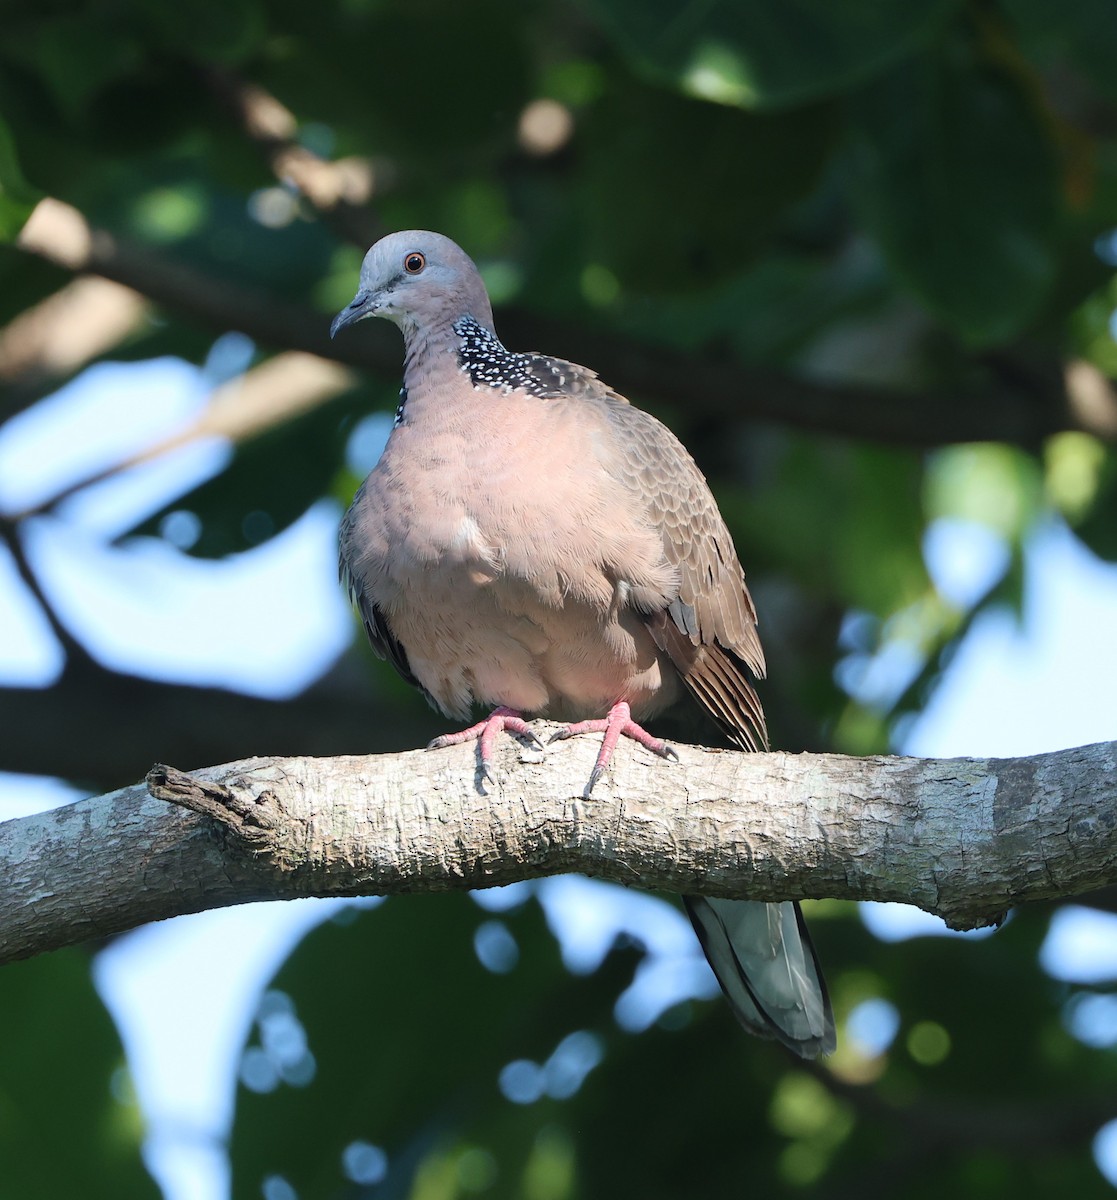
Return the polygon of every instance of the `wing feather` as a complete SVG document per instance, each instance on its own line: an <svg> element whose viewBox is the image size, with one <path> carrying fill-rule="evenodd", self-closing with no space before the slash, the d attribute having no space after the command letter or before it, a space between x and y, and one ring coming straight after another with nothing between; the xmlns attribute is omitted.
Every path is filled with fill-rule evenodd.
<svg viewBox="0 0 1117 1200"><path fill-rule="evenodd" d="M752 680L764 677L765 661L757 629L757 616L731 537L705 479L682 444L654 417L625 403L614 403L606 396L605 412L616 436L617 466L629 495L643 508L646 521L661 531L664 555L679 577L678 593L666 609L645 616L655 644L668 655L687 688L736 745L752 751L767 748L766 723Z"/></svg>
<svg viewBox="0 0 1117 1200"><path fill-rule="evenodd" d="M605 410L614 429L618 463L628 494L651 526L661 531L664 557L678 571L678 592L665 607L642 615L656 645L668 657L691 694L735 744L749 752L767 749L766 722L753 682L765 675L765 662L757 630L757 616L734 545L703 475L680 442L652 416L625 404L615 404L605 395ZM771 904L690 896L682 900L707 957L736 1017L749 1032L775 1039L803 1058L834 1050L835 1026L823 978L798 903Z"/></svg>
<svg viewBox="0 0 1117 1200"><path fill-rule="evenodd" d="M381 659L389 661L405 681L421 690L430 701L431 698L411 670L405 649L392 632L384 613L363 588L358 585L351 566L350 557L352 545L352 525L357 504L361 495L362 485L351 507L344 516L339 533L339 578L349 597L361 618L374 653Z"/></svg>

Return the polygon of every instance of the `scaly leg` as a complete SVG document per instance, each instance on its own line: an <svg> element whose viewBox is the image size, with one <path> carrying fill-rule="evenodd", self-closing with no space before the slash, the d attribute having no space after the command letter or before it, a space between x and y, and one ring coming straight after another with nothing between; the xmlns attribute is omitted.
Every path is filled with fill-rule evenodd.
<svg viewBox="0 0 1117 1200"><path fill-rule="evenodd" d="M504 731L525 737L541 752L544 748L542 743L519 713L512 709L502 706L493 710L488 717L464 730L439 736L428 743L428 749L439 749L471 741L478 741L481 772L484 779L491 782L494 778L492 766L495 741L498 733Z"/></svg>
<svg viewBox="0 0 1117 1200"><path fill-rule="evenodd" d="M627 702L621 701L612 706L605 718L587 720L569 725L552 736L550 741L559 740L586 733L603 733L604 737L589 783L586 794L590 794L610 761L614 750L622 736L631 738L660 757L678 760L678 755L666 742L653 736L632 720L630 707Z"/></svg>

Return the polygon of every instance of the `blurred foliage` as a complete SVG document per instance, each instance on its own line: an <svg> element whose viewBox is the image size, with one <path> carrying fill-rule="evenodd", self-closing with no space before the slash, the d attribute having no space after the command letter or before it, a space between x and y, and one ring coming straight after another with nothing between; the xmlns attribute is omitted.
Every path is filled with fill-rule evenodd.
<svg viewBox="0 0 1117 1200"><path fill-rule="evenodd" d="M757 597L772 675L764 693L776 746L883 752L925 702L961 637L990 606L1021 606L1024 546L1039 523L1062 518L1096 554L1117 560L1117 467L1106 422L1067 417L1066 364L1117 375L1112 313L1117 302L1117 26L1111 0L728 0L680 5L660 0L329 0L316 6L287 0L48 0L5 9L0 66L0 326L33 308L67 282L67 271L20 246L19 233L40 195L58 197L141 261L161 305L97 357L180 356L199 363L232 321L217 302L233 286L257 305L257 361L289 347L287 312L318 338L354 288L363 232L415 226L444 230L477 257L502 312L526 328L598 332L621 365L644 345L684 356L698 379L706 367L740 369L741 388L706 397L658 391L654 406L695 452L721 501ZM487 970L473 948L484 915L464 897L400 899L309 936L271 984L245 1054L230 1152L239 1197L526 1197L905 1194L1088 1196L1104 1188L1088 1151L1114 1089L1115 1053L1075 1041L1060 1018L1072 998L1036 965L1045 915L1025 912L991 940L877 944L842 906L820 906L815 929L841 1021L867 999L895 1005L899 1033L879 1056L862 1053L844 1033L833 1061L813 1070L737 1033L720 1004L685 1004L640 1034L619 1029L612 1012L642 953L619 948L591 975L571 977L533 901L498 919L517 949L512 968ZM0 971L0 1196L147 1195L132 1103L121 1090L120 1051L79 956L57 955ZM199 557L232 555L285 528L319 498L351 495L363 412L392 413L395 368L237 446L225 471L136 525L151 535L173 509L197 515ZM960 600L940 593L926 568L925 539L942 521L984 530L991 550L976 595ZM760 425L742 419L748 389L800 380L834 387L832 405ZM362 185L336 202L300 191L290 158L344 166ZM958 412L996 399L1004 430L986 443L957 445ZM63 379L29 372L0 397L0 420L33 404ZM370 706L399 707L400 685L369 667ZM902 412L886 446L871 415L882 394ZM861 438L833 435L841 405L857 408ZM83 778L79 751L71 747L58 773Z"/></svg>
<svg viewBox="0 0 1117 1200"><path fill-rule="evenodd" d="M0 1045L0 1195L7 1197L65 1197L77 1193L95 1200L156 1197L157 1190L138 1159L143 1127L125 1065L123 1051L111 1021L92 987L87 954L70 950L7 966L0 974L0 1012L7 1034Z"/></svg>
<svg viewBox="0 0 1117 1200"><path fill-rule="evenodd" d="M458 895L394 899L376 910L324 925L306 938L265 992L243 1061L234 1132L234 1196L251 1195L263 1180L280 1179L305 1200L367 1194L345 1181L355 1146L376 1150L368 1196L601 1198L632 1194L658 1199L740 1192L742 1178L760 1196L794 1196L816 1182L841 1195L888 1173L888 1195L934 1196L946 1187L990 1197L1044 1196L1052 1186L1086 1196L1100 1183L1090 1159L1028 1138L1034 1121L1058 1127L1088 1092L1101 1097L1117 1083L1117 1060L1078 1044L1060 1024L1058 989L1035 987L1035 957L1047 923L1041 913L1022 914L995 938L968 942L935 938L884 946L844 919L813 921L830 972L839 1020L866 1000L887 1001L903 1015L887 1056L871 1057L847 1041L829 1063L836 1088L831 1092L812 1068L739 1036L724 1005L684 1003L638 1034L619 1028L613 1010L641 961L641 946L616 946L593 973L571 978L533 900L494 917ZM282 1131L302 1127L311 1113L321 1136L293 1140ZM533 1184L543 1145L562 1159ZM956 1154L938 1162L938 1148L958 1140ZM498 954L483 945L499 929Z"/></svg>

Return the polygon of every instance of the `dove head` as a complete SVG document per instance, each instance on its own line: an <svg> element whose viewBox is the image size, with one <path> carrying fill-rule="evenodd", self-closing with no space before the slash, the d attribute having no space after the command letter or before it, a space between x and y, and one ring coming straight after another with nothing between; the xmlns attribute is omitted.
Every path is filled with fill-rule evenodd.
<svg viewBox="0 0 1117 1200"><path fill-rule="evenodd" d="M379 316L396 323L408 339L415 333L430 337L467 314L490 331L493 327L491 306L478 270L470 258L449 238L430 231L410 230L389 234L370 248L362 264L358 291L350 304L337 315L331 326L331 336L366 317Z"/></svg>

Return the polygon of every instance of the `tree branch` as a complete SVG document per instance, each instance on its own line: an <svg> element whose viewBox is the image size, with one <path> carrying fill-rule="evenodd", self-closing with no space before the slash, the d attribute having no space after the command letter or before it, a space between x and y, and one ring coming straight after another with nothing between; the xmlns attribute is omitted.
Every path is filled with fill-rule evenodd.
<svg viewBox="0 0 1117 1200"><path fill-rule="evenodd" d="M278 755L294 745L304 754L325 756L348 753L387 753L445 732L445 723L409 688L404 703L388 701L371 688L367 674L358 671L355 663L345 664L296 697L280 702L225 689L149 679L107 669L95 662L70 659L61 678L51 687L0 688L0 770L65 777L92 791L112 789L144 772L155 757L189 766L235 758L248 745L259 755Z"/></svg>
<svg viewBox="0 0 1117 1200"><path fill-rule="evenodd" d="M819 383L787 373L751 368L638 342L613 331L574 326L520 309L503 309L499 316L501 333L512 347L539 348L591 366L615 388L645 404L684 407L690 412L741 416L879 442L924 446L983 440L1003 441L1032 447L1054 432L1077 428L1108 439L1117 435L1117 396L1102 375L1086 363L1079 372L1037 394L991 373L981 385L926 392ZM77 274L96 274L124 285L219 333L234 329L271 348L300 350L395 378L401 373L398 338L380 322L369 322L332 343L325 315L161 257L153 250L90 227L78 211L52 198L42 201L18 238L17 248Z"/></svg>
<svg viewBox="0 0 1117 1200"><path fill-rule="evenodd" d="M0 963L178 914L250 901L307 895L344 896L484 887L572 871L656 889L765 900L829 897L912 902L960 927L994 923L1012 905L1085 893L1117 880L1117 742L1020 759L921 759L743 753L679 746L681 764L672 766L628 746L589 800L583 794L597 746L589 738L551 747L542 761L507 738L491 795L480 789L473 746L375 757L251 759L187 775L157 767L142 784L0 826Z"/></svg>
<svg viewBox="0 0 1117 1200"><path fill-rule="evenodd" d="M21 580L37 603L52 632L63 648L68 659L84 664L90 661L88 653L78 640L74 637L58 615L42 587L25 553L21 539L18 524L7 517L0 516L0 542L7 547Z"/></svg>
<svg viewBox="0 0 1117 1200"><path fill-rule="evenodd" d="M357 384L355 373L334 363L296 350L278 353L214 389L204 407L192 421L141 449L64 485L52 494L5 518L13 526L27 519L55 510L61 503L77 493L141 464L148 463L201 439L216 437L235 443L246 442L329 401Z"/></svg>

